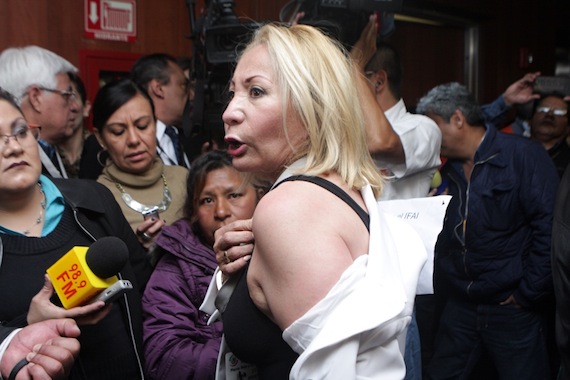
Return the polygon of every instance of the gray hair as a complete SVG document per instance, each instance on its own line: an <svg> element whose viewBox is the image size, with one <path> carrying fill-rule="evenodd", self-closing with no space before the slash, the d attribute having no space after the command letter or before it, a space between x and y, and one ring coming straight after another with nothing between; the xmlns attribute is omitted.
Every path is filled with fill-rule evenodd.
<svg viewBox="0 0 570 380"><path fill-rule="evenodd" d="M420 114L432 114L442 117L444 121L449 122L453 114L456 110L460 110L463 114L470 125L475 125L479 126L484 124L484 118L482 110L472 94L468 91L466 87L456 82L436 86L432 89L423 97L419 101L416 108L416 112Z"/></svg>
<svg viewBox="0 0 570 380"><path fill-rule="evenodd" d="M0 55L0 87L13 94L20 104L23 96L29 88L34 85L54 89L57 85L56 75L60 73L66 74L70 72L75 73L79 70L65 59L50 51L34 45L29 46L16 48L16 47L6 49Z"/></svg>

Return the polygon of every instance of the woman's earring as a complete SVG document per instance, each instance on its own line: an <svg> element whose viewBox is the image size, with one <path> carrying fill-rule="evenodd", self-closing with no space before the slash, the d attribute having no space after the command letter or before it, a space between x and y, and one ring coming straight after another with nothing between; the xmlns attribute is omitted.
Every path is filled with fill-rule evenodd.
<svg viewBox="0 0 570 380"><path fill-rule="evenodd" d="M375 85L375 89L377 90L383 83L382 81L377 81Z"/></svg>
<svg viewBox="0 0 570 380"><path fill-rule="evenodd" d="M106 151L104 148L99 151L98 152L96 156L97 162L103 167L105 167L105 162L101 162L103 161L101 156L103 154L105 154L104 158L106 162L106 160L108 156Z"/></svg>

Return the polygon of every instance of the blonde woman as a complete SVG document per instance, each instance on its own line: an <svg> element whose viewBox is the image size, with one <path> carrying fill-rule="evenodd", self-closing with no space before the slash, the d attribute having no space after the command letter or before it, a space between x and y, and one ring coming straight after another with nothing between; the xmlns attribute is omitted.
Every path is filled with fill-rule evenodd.
<svg viewBox="0 0 570 380"><path fill-rule="evenodd" d="M405 371L403 356L403 340L410 319L419 271L425 260L425 251L419 238L406 227L382 214L377 210L377 199L381 193L382 180L367 150L364 123L355 85L355 71L341 47L312 26L300 25L290 27L267 25L260 28L241 55L230 83L231 100L223 116L228 147L236 168L275 183L273 189L262 198L255 211L252 225L255 244L249 266L233 280L238 282L222 313L226 343L219 362L219 376L234 370L232 356L254 365L241 367L240 371L257 372L260 379L377 378L403 378ZM226 263L233 261L235 252L224 251ZM400 256L409 251L404 263L400 261Z"/></svg>

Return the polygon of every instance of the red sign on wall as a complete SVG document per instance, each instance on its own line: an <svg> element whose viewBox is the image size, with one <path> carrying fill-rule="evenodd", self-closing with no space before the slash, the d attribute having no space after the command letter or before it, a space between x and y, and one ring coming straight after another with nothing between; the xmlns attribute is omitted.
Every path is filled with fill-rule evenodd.
<svg viewBox="0 0 570 380"><path fill-rule="evenodd" d="M134 42L136 39L136 5L135 0L85 0L85 9L84 13L85 25L85 35L87 38L129 42Z"/></svg>

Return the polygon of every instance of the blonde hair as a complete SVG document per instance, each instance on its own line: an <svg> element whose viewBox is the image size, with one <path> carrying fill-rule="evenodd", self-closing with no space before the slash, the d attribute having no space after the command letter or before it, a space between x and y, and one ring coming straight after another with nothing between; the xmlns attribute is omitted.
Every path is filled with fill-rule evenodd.
<svg viewBox="0 0 570 380"><path fill-rule="evenodd" d="M306 25L297 25L289 27L272 24L266 24L256 31L252 40L244 50L242 55L254 47L260 45L266 46L281 91L284 111L291 106L308 132L308 142L295 150L295 159L306 155L307 163L297 172L308 175L319 175L334 171L352 188L360 189L367 184L371 185L376 196L380 194L382 187L382 178L371 157L367 148L364 121L355 83L356 71L341 44L325 35L316 28ZM283 127L287 136L287 112L283 112Z"/></svg>

